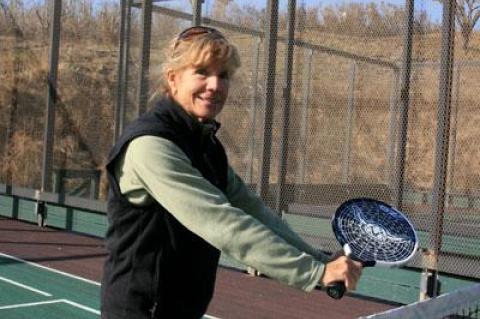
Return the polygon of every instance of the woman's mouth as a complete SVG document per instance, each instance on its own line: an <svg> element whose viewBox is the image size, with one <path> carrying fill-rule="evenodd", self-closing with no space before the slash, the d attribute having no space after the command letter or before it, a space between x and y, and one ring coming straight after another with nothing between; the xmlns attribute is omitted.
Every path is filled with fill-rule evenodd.
<svg viewBox="0 0 480 319"><path fill-rule="evenodd" d="M203 97L199 96L198 98L201 100L210 104L220 104L221 102L222 101L220 97Z"/></svg>

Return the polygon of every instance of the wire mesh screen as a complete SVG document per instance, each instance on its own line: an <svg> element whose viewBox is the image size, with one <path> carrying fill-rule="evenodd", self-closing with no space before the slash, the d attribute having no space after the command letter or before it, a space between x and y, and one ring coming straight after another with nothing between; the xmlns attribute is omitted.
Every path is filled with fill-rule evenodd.
<svg viewBox="0 0 480 319"><path fill-rule="evenodd" d="M262 144L261 121L264 115L263 108L264 93L263 75L264 71L261 67L263 54L263 48L261 39L254 35L234 33L223 31L231 40L239 46L239 51L242 61L242 67L235 76L229 98L228 102L219 118L223 126L219 134L226 147L231 165L237 168L237 173L250 185L257 183L259 178L258 172L259 164L258 151Z"/></svg>
<svg viewBox="0 0 480 319"><path fill-rule="evenodd" d="M96 4L84 2L64 1L61 33L57 34L61 38L56 91L54 145L52 179L48 190L58 193L66 193L70 195L97 199L99 195L99 178L105 155L113 141L113 118L112 107L115 96L115 83L117 68L117 42L118 6L105 2Z"/></svg>
<svg viewBox="0 0 480 319"><path fill-rule="evenodd" d="M378 45L386 40L383 36L358 35L340 27L334 32L306 29L301 34L303 41L294 47L296 54L294 62L290 124L288 139L287 184L285 195L282 199L287 209L284 216L291 225L313 243L328 251L338 250L338 245L332 238L329 221L336 207L349 198L365 196L391 201L392 197L392 187L394 172L394 158L397 141L396 136L399 70L397 58L401 53L395 51L379 54ZM402 37L397 37L399 45L391 47L401 49ZM365 41L372 41L372 46L365 45Z"/></svg>
<svg viewBox="0 0 480 319"><path fill-rule="evenodd" d="M42 143L43 109L45 101L45 82L48 66L47 18L47 10L25 10L22 6L15 3L2 4L2 16L0 23L1 32L0 49L0 103L1 111L0 138L2 166L0 171L2 183L24 187L39 188L42 156ZM38 1L43 9L43 1Z"/></svg>

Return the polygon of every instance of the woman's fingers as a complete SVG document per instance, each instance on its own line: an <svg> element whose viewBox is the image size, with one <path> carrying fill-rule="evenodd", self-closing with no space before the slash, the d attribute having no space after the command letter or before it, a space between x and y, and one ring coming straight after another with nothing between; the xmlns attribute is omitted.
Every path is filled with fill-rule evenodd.
<svg viewBox="0 0 480 319"><path fill-rule="evenodd" d="M324 274L321 279L320 282L321 285L326 286L334 282L339 281L343 281L345 285L348 290L355 290L362 272L362 265L360 262L352 260L352 259L346 256L340 256L326 264Z"/></svg>
<svg viewBox="0 0 480 319"><path fill-rule="evenodd" d="M362 264L359 262L351 260L353 259L348 258L347 264L349 262L348 269L345 274L345 285L348 290L355 290L356 288L362 272Z"/></svg>

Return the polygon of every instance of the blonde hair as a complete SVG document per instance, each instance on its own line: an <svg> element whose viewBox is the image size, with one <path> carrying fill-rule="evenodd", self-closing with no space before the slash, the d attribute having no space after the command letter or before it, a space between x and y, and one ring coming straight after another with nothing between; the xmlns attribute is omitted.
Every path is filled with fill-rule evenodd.
<svg viewBox="0 0 480 319"><path fill-rule="evenodd" d="M170 44L165 51L165 61L161 67L161 71L160 82L154 94L154 97L166 94L170 94L169 87L166 80L169 71L177 72L188 67L194 67L198 68L207 67L213 65L219 65L224 67L230 77L232 77L241 64L238 50L235 45L231 43L220 33L217 31L190 36L183 39L178 36L171 40Z"/></svg>

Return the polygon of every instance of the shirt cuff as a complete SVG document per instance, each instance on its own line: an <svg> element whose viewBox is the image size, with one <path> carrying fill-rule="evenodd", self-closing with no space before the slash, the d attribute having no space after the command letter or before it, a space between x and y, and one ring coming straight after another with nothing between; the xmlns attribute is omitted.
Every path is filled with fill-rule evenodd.
<svg viewBox="0 0 480 319"><path fill-rule="evenodd" d="M301 289L307 292L313 291L312 290L316 287L320 285L320 280L322 277L324 273L325 269L325 264L321 263L318 263L318 267L317 267L316 271L313 272L312 275L310 283L309 283Z"/></svg>

